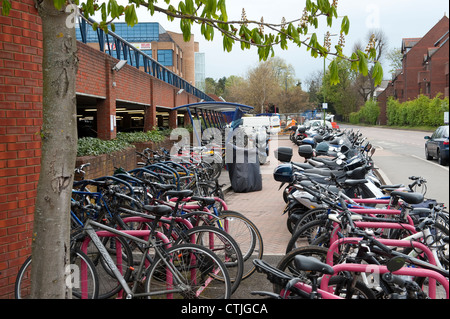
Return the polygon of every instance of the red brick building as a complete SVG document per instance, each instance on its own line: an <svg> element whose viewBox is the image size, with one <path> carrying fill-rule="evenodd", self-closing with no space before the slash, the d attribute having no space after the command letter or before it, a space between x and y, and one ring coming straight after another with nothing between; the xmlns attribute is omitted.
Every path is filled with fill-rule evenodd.
<svg viewBox="0 0 450 319"><path fill-rule="evenodd" d="M400 102L403 102L414 99L421 94L433 98L439 94L443 98L449 96L449 18L445 16L421 38L404 38L402 41L401 51L403 55L402 65L402 69L397 71L394 77L385 90L377 97L381 110L379 119L381 124L387 124L386 111L386 105L388 97L393 97Z"/></svg>

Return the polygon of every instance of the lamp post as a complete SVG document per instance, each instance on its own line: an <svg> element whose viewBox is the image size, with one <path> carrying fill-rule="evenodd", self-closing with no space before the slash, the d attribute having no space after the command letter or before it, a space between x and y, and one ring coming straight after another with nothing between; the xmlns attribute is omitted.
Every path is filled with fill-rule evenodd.
<svg viewBox="0 0 450 319"><path fill-rule="evenodd" d="M326 113L326 111L328 107L328 105L326 102L326 97L324 85L325 80L326 68L326 58L324 54L324 65L323 84L323 101L322 105L323 117L323 125L325 129ZM339 35L337 34L328 34L328 37L335 36ZM325 45L326 35L324 35L324 47Z"/></svg>

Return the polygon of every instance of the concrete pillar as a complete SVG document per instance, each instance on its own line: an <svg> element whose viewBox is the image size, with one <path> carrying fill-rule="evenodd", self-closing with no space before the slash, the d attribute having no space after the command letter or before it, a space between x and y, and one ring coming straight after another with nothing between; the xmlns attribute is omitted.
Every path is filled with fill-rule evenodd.
<svg viewBox="0 0 450 319"><path fill-rule="evenodd" d="M170 129L174 129L177 128L177 116L178 112L176 111L169 111L169 127Z"/></svg>
<svg viewBox="0 0 450 319"><path fill-rule="evenodd" d="M117 129L116 124L116 101L115 82L115 78L114 71L112 71L112 65L107 58L105 61L105 80L104 84L106 87L106 100L98 100L97 105L97 132L98 138L105 140L110 140L116 138Z"/></svg>

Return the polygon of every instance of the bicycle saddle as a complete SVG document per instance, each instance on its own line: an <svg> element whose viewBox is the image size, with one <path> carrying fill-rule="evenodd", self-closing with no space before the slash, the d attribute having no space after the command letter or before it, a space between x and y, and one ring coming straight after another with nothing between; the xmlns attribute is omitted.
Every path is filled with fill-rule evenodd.
<svg viewBox="0 0 450 319"><path fill-rule="evenodd" d="M389 194L392 196L394 196L399 198L409 204L418 204L424 201L424 195L420 193L411 192L405 193L407 192L396 191L394 191Z"/></svg>
<svg viewBox="0 0 450 319"><path fill-rule="evenodd" d="M367 183L368 182L367 179L348 179L344 181L343 184L344 187L349 187L358 185Z"/></svg>
<svg viewBox="0 0 450 319"><path fill-rule="evenodd" d="M317 259L313 257L308 256L296 255L294 258L294 263L297 270L310 271L314 271L330 275L334 274L334 270L333 269L330 265L323 263Z"/></svg>
<svg viewBox="0 0 450 319"><path fill-rule="evenodd" d="M182 190L178 191L174 190L170 190L165 194L168 196L172 197L176 197L180 200L184 198L189 197L193 195L193 191L191 190Z"/></svg>
<svg viewBox="0 0 450 319"><path fill-rule="evenodd" d="M172 208L168 206L160 206L144 205L143 209L144 208L147 211L155 215L160 217L168 215L172 213Z"/></svg>
<svg viewBox="0 0 450 319"><path fill-rule="evenodd" d="M216 200L214 198L210 197L206 197L192 196L191 199L193 201L197 201L201 203L201 204L206 206L214 204Z"/></svg>

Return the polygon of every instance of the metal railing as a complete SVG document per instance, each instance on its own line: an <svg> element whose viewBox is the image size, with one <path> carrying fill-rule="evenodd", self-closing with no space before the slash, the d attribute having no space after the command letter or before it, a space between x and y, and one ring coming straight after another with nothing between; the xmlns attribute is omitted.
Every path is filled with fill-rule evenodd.
<svg viewBox="0 0 450 319"><path fill-rule="evenodd" d="M112 56L120 60L126 60L128 64L139 69L142 67L144 72L154 77L180 89L183 89L187 92L205 101L213 101L213 99L203 92L176 74L159 63L150 56L138 49L130 43L110 30L107 34L101 29L98 27L96 31L99 45L99 50ZM78 24L82 42L86 44L87 42L88 27L91 27L96 21L90 18L88 19L82 16L78 16ZM140 65L141 60L143 65Z"/></svg>

